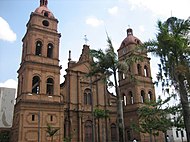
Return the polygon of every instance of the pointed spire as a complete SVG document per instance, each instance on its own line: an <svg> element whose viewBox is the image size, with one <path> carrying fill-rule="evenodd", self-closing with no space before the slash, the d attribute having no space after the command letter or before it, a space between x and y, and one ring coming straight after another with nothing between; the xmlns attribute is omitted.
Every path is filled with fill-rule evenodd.
<svg viewBox="0 0 190 142"><path fill-rule="evenodd" d="M90 54L90 50L89 45L83 45L82 54L80 55L79 62L89 61L90 60L91 61L90 55L88 54Z"/></svg>
<svg viewBox="0 0 190 142"><path fill-rule="evenodd" d="M47 8L48 0L40 0L40 6L46 6Z"/></svg>

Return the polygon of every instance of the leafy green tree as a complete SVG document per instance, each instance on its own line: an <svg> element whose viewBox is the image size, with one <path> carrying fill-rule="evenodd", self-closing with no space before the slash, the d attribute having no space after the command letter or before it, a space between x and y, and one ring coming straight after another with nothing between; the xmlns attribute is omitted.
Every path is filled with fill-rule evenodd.
<svg viewBox="0 0 190 142"><path fill-rule="evenodd" d="M147 49L147 50L160 58L161 64L159 64L159 72L157 76L158 80L162 82L162 86L174 86L174 87L179 94L182 107L182 111L185 127L187 134L187 140L190 141L190 106L188 100L188 96L190 88L190 37L189 39L190 31L190 19L185 20L176 18L177 17L170 17L164 22L158 21L158 33L155 40L151 40L147 42L144 43L144 45Z"/></svg>
<svg viewBox="0 0 190 142"><path fill-rule="evenodd" d="M104 110L96 108L94 111L94 117L97 118L108 118L109 116L109 110Z"/></svg>
<svg viewBox="0 0 190 142"><path fill-rule="evenodd" d="M53 142L53 138L55 135L59 130L59 128L54 128L49 124L47 124L47 130L46 131L49 137L51 137L51 142Z"/></svg>
<svg viewBox="0 0 190 142"><path fill-rule="evenodd" d="M164 100L164 101L160 99L156 102L157 101L150 101L152 102L147 101L142 107L138 109L139 121L139 125L132 123L132 128L137 131L139 131L143 133L149 133L150 135L150 141L152 142L152 136L151 138L152 134L154 137L158 135L159 133L160 132L167 133L165 132L171 128L171 127L175 126L179 128L180 127L182 127L180 119L182 117L174 117L177 119L173 120L174 119L169 116L169 114L174 115L178 112L182 111L181 110L180 104L179 106L168 106L162 107L167 104L173 96L171 96Z"/></svg>
<svg viewBox="0 0 190 142"><path fill-rule="evenodd" d="M104 80L110 85L115 87L115 91L117 99L117 110L118 116L117 114L118 124L119 138L119 142L124 142L125 140L124 124L123 115L123 106L122 99L123 99L120 93L120 91L118 87L117 72L120 71L124 73L129 70L129 65L133 62L137 61L140 58L137 55L131 56L127 59L123 61L119 61L118 58L117 54L115 52L110 38L107 35L108 48L104 51L100 49L101 50L90 50L90 54L93 58L94 60L91 65L91 69L89 75L90 76L96 75L97 74ZM113 83L110 79L110 76L112 76L113 74Z"/></svg>

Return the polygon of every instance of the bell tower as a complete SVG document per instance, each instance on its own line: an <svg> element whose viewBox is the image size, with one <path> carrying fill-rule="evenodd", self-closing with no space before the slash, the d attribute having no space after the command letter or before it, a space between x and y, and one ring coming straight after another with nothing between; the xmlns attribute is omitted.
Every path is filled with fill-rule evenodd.
<svg viewBox="0 0 190 142"><path fill-rule="evenodd" d="M62 139L61 135L63 131L61 118L63 117L62 103L62 99L60 93L60 71L61 67L59 65L59 41L61 36L57 30L58 20L54 17L53 13L47 8L48 0L40 0L40 5L35 11L31 13L30 18L27 24L27 30L25 35L22 40L23 43L22 48L22 55L20 67L18 71L18 86L17 95L14 113L11 142L25 142L32 141L45 142L49 141L50 137L47 137L47 125L50 125L52 128L59 129L58 135L54 136L54 140L61 141Z"/></svg>
<svg viewBox="0 0 190 142"><path fill-rule="evenodd" d="M134 138L138 139L138 141L144 141L146 137L146 134L145 136L140 133L135 132L131 129L130 124L134 123L138 124L138 116L137 111L140 106L146 101L155 100L155 92L154 87L151 76L150 63L150 57L149 59L146 53L141 53L140 56L142 57L142 61L139 61L130 65L129 69L128 69L127 73L124 73L120 72L119 75L119 82L120 92L123 97L123 101L124 115L125 126L126 140L129 141L133 139ZM127 37L123 40L119 49L118 50L118 55L119 61L122 61L134 54L139 55L139 51L136 50L137 46L143 43L137 38L138 37L133 36L133 31L130 27L128 30L127 28ZM147 137L147 140L149 140L149 137Z"/></svg>

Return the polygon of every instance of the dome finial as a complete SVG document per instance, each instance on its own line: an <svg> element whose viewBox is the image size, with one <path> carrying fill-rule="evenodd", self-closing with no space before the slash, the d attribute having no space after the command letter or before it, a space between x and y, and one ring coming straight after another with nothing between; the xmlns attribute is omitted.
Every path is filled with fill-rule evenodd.
<svg viewBox="0 0 190 142"><path fill-rule="evenodd" d="M69 56L68 60L70 63L71 59L71 50L69 50Z"/></svg>
<svg viewBox="0 0 190 142"><path fill-rule="evenodd" d="M47 8L48 0L40 0L40 6L46 6Z"/></svg>
<svg viewBox="0 0 190 142"><path fill-rule="evenodd" d="M89 41L86 34L85 36L84 34L85 45L87 45L88 40Z"/></svg>
<svg viewBox="0 0 190 142"><path fill-rule="evenodd" d="M133 35L133 30L130 28L128 28L127 31L127 36L132 35Z"/></svg>

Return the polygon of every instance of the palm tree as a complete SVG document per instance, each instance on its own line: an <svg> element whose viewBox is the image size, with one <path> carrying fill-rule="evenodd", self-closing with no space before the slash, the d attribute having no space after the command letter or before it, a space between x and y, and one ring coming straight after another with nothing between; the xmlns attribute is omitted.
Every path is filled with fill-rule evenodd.
<svg viewBox="0 0 190 142"><path fill-rule="evenodd" d="M124 122L123 115L123 109L122 96L120 95L120 91L118 87L117 73L118 71L122 71L124 74L127 70L128 71L130 64L138 59L138 56L132 56L124 61L120 61L119 62L118 57L114 50L111 40L107 34L107 36L108 48L104 51L100 49L99 50L95 50L91 49L90 52L90 54L94 60L91 64L91 69L89 73L89 76L92 76L98 74L100 75L101 79L105 80L108 83L106 84L112 85L115 87L115 91L117 99L117 112L118 126L119 138L119 142L125 142ZM110 76L112 76L113 74L113 83L110 79Z"/></svg>
<svg viewBox="0 0 190 142"><path fill-rule="evenodd" d="M190 41L189 37L190 33L190 19L185 20L179 19L175 17L170 17L164 22L158 21L158 29L159 31L157 35L156 40L151 40L147 42L144 43L144 47L146 47L148 51L152 53L160 58L161 64L159 64L159 70L160 70L157 77L158 81L162 81L163 86L166 85L171 85L175 87L176 91L178 91L180 97L181 105L182 103L183 116L185 127L187 135L187 141L190 141L190 106L188 100L188 95L190 87L190 45L189 47ZM169 82L170 84L167 83Z"/></svg>
<svg viewBox="0 0 190 142"><path fill-rule="evenodd" d="M47 124L47 128L46 132L47 132L49 137L51 137L51 142L53 142L53 138L57 132L58 132L59 128L53 128L51 125Z"/></svg>

